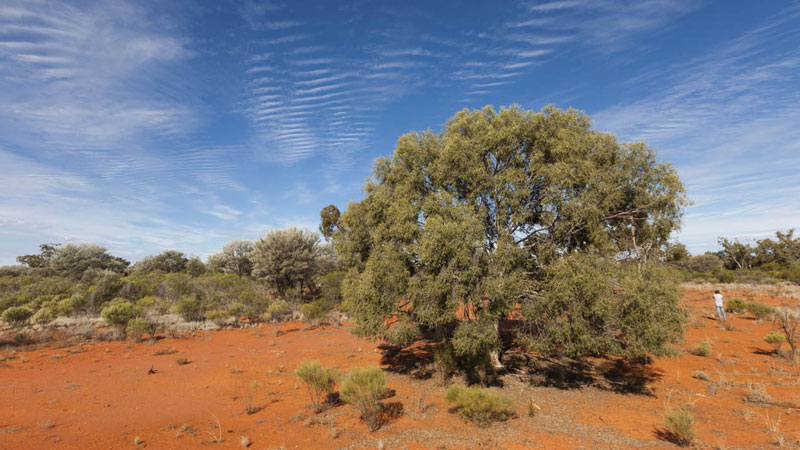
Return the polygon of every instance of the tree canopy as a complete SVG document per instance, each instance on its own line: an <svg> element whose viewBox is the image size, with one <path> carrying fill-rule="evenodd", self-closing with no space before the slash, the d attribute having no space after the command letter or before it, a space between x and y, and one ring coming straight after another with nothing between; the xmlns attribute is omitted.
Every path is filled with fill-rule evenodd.
<svg viewBox="0 0 800 450"><path fill-rule="evenodd" d="M488 107L478 110L462 110L449 120L440 134L429 131L407 133L399 138L393 157L380 158L364 188L364 200L350 203L334 226L329 225L340 260L348 270L343 283L343 297L356 322L357 334L382 337L387 331L387 319L394 316L414 325L436 330L462 359L481 358L498 347L497 320L508 315L516 305L530 299L547 286L548 268L572 253L590 253L613 259L631 259L640 267L665 248L669 236L679 225L686 199L682 184L673 167L656 159L654 151L643 143L621 143L615 136L592 129L590 120L583 112L546 107L541 113L513 107L499 110Z"/></svg>
<svg viewBox="0 0 800 450"><path fill-rule="evenodd" d="M264 279L277 289L279 293L284 293L288 288L297 286L301 287L310 283L314 274L316 265L316 247L320 237L316 234L295 228L280 230L273 230L254 244L253 249L248 255L253 265L253 276Z"/></svg>

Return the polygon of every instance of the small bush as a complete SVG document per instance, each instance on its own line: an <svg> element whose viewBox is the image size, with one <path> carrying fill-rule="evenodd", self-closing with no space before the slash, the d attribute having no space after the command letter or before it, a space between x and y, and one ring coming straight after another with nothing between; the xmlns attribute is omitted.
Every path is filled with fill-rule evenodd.
<svg viewBox="0 0 800 450"><path fill-rule="evenodd" d="M205 312L204 316L206 320L209 320L220 326L224 325L231 317L230 313L224 310L218 309L214 310Z"/></svg>
<svg viewBox="0 0 800 450"><path fill-rule="evenodd" d="M354 405L361 414L361 418L365 421L370 431L375 431L381 427L381 405L380 401L386 394L388 390L386 386L385 375L382 369L377 368L359 369L354 369L345 380L340 391L340 398L347 403Z"/></svg>
<svg viewBox="0 0 800 450"><path fill-rule="evenodd" d="M775 331L772 331L763 339L768 343L773 345L775 353L778 354L783 343L787 341L786 337L782 334Z"/></svg>
<svg viewBox="0 0 800 450"><path fill-rule="evenodd" d="M693 355L707 357L711 355L712 351L712 347L711 343L707 341L703 341L697 345L690 351Z"/></svg>
<svg viewBox="0 0 800 450"><path fill-rule="evenodd" d="M197 295L188 295L182 297L178 305L177 312L188 322L198 322L204 320L205 307L204 307L203 303Z"/></svg>
<svg viewBox="0 0 800 450"><path fill-rule="evenodd" d="M700 380L707 381L712 381L711 377L705 372L700 370L697 370L693 372L693 377Z"/></svg>
<svg viewBox="0 0 800 450"><path fill-rule="evenodd" d="M292 306L287 302L283 300L277 300L269 305L266 310L266 314L269 314L270 319L279 321L284 319L287 316L291 314L292 310Z"/></svg>
<svg viewBox="0 0 800 450"><path fill-rule="evenodd" d="M326 314L327 310L325 302L322 300L318 300L313 302L304 304L299 307L300 312L305 316L306 320L313 322L317 322Z"/></svg>
<svg viewBox="0 0 800 450"><path fill-rule="evenodd" d="M758 302L752 302L747 304L747 311L749 312L758 319L766 319L770 317L774 314L775 310L768 305Z"/></svg>
<svg viewBox="0 0 800 450"><path fill-rule="evenodd" d="M190 363L191 362L188 358L184 357L179 357L176 359L176 363L179 365L186 365Z"/></svg>
<svg viewBox="0 0 800 450"><path fill-rule="evenodd" d="M756 384L749 384L748 387L748 393L744 397L744 401L748 403L759 404L766 404L772 402L771 396L767 393L762 385Z"/></svg>
<svg viewBox="0 0 800 450"><path fill-rule="evenodd" d="M387 341L394 345L399 345L404 347L409 345L419 338L420 333L418 328L406 322L399 322L390 329L386 336Z"/></svg>
<svg viewBox="0 0 800 450"><path fill-rule="evenodd" d="M669 439L682 446L689 445L693 442L696 437L695 419L691 412L684 408L673 409L667 408L665 415L665 419L664 424L666 429L669 434Z"/></svg>
<svg viewBox="0 0 800 450"><path fill-rule="evenodd" d="M114 299L111 303L104 307L101 312L101 317L112 326L123 327L127 326L128 322L139 315L138 309L132 304L122 299Z"/></svg>
<svg viewBox="0 0 800 450"><path fill-rule="evenodd" d="M15 326L21 326L34 314L33 310L27 307L21 306L17 306L8 308L4 311L2 317L4 321Z"/></svg>
<svg viewBox="0 0 800 450"><path fill-rule="evenodd" d="M340 376L337 370L333 368L324 368L318 360L307 362L299 366L296 372L297 377L305 384L308 390L315 412L319 412L323 409L324 399L327 394L332 392Z"/></svg>
<svg viewBox="0 0 800 450"><path fill-rule="evenodd" d="M155 308L157 301L155 297L151 296L146 296L139 299L136 303L137 306L143 310L146 310Z"/></svg>
<svg viewBox="0 0 800 450"><path fill-rule="evenodd" d="M154 336L156 329L156 325L152 322L143 318L132 318L127 322L126 331L127 335L134 337L138 340L143 339L148 335L152 338Z"/></svg>
<svg viewBox="0 0 800 450"><path fill-rule="evenodd" d="M727 302L725 310L732 313L742 313L746 311L748 303L742 299L737 297L732 299Z"/></svg>
<svg viewBox="0 0 800 450"><path fill-rule="evenodd" d="M54 320L55 316L51 308L47 307L44 307L39 310L31 317L31 321L36 324L41 325L46 325Z"/></svg>
<svg viewBox="0 0 800 450"><path fill-rule="evenodd" d="M497 421L504 421L514 416L512 402L509 398L491 391L485 388L453 386L445 393L445 400L452 408L456 412L463 418L472 422L481 427L486 427Z"/></svg>

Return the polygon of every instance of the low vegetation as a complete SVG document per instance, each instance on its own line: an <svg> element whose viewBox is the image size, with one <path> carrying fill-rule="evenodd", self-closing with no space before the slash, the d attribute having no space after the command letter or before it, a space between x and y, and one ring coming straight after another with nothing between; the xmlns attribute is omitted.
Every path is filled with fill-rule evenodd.
<svg viewBox="0 0 800 450"><path fill-rule="evenodd" d="M692 348L690 352L694 355L698 356L707 357L711 355L712 351L712 344L708 341L703 341Z"/></svg>
<svg viewBox="0 0 800 450"><path fill-rule="evenodd" d="M504 421L514 416L513 402L506 396L494 392L486 388L474 387L452 386L445 393L445 400L451 407L452 411L458 413L461 417L474 423L480 427L486 427L497 421ZM529 415L536 412L529 406Z"/></svg>
<svg viewBox="0 0 800 450"><path fill-rule="evenodd" d="M322 412L327 397L334 389L340 377L339 373L336 369L323 367L321 363L315 360L304 363L299 366L296 372L297 378L305 384L311 399L312 406L315 412Z"/></svg>
<svg viewBox="0 0 800 450"><path fill-rule="evenodd" d="M375 368L353 369L343 381L340 392L341 399L345 402L352 405L357 409L370 431L376 431L382 426L382 406L381 401L388 392L384 371L376 366Z"/></svg>
<svg viewBox="0 0 800 450"><path fill-rule="evenodd" d="M697 434L694 415L687 408L667 408L665 412L664 421L664 425L668 435L668 439L682 446L687 446L693 443Z"/></svg>

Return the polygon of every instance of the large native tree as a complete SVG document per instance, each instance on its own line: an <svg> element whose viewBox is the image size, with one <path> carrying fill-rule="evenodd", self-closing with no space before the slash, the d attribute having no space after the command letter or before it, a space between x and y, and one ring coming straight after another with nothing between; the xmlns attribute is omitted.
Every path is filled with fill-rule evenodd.
<svg viewBox="0 0 800 450"><path fill-rule="evenodd" d="M683 186L672 166L658 161L653 151L643 143L623 144L613 135L592 130L590 118L578 111L547 107L541 112L486 107L481 110L463 110L448 121L442 132L413 132L400 137L393 156L376 161L372 178L365 184L363 201L351 203L335 224L325 224L347 273L343 283L344 302L356 321L355 333L368 336L383 336L395 317L405 326L434 332L465 367L491 363L499 365L498 322L519 305L548 319L532 316L523 330L535 347L548 350L567 349L569 354L598 353L624 350L631 333L647 334L635 338L637 345L653 351L680 333L681 314L671 314L672 319L657 317L666 309L678 310L676 295L653 294L653 298L632 307L630 291L642 288L629 277L645 282L654 256L666 246L669 235L678 227L686 199ZM597 292L566 292L561 295L544 295L546 289L559 289L555 277L572 272L581 275L573 254L594 255L605 263L592 272L592 279L613 284ZM647 321L643 330L630 328L630 320L610 320L616 314L626 314L626 308ZM598 297L624 291L603 314L591 319L588 314L609 303ZM608 336L608 346L580 346L592 336ZM606 281L599 273L624 273L624 279ZM587 314L578 324L570 317L572 313ZM573 339L577 333L586 334L587 339ZM671 320L669 326L660 326L659 320ZM560 333L561 339L552 339L552 333Z"/></svg>

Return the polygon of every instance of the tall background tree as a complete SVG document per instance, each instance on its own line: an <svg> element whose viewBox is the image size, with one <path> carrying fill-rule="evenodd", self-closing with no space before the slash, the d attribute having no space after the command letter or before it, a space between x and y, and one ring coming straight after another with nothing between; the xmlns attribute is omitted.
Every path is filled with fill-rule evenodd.
<svg viewBox="0 0 800 450"><path fill-rule="evenodd" d="M662 255L671 232L678 228L686 199L680 179L671 165L657 161L654 152L643 143L621 144L614 135L593 131L589 117L578 111L546 107L541 113L513 107L497 111L490 107L475 111L463 110L448 121L441 133L413 132L399 138L393 157L378 159L361 202L352 202L331 229L334 244L347 273L343 282L344 302L355 318L357 335L385 336L389 317L397 317L408 326L432 330L464 367L500 365L498 323L520 303L527 312L537 310L530 305L543 304L543 291L561 288L552 281L560 261L576 253L597 255L610 266L632 262L619 269L643 282L653 255ZM627 350L635 339L639 348L657 350L680 334L681 313L675 296L667 296L668 304L659 309L675 310L670 319L650 315L653 300L635 306L646 311L638 316L649 320L638 332L647 334L660 327L659 320L673 320L659 339L633 338L602 347L574 345L571 354ZM559 326L547 324L550 329L574 336L587 331L625 336L622 322L578 325L564 308L550 309ZM535 342L548 338L540 333L526 333ZM532 323L526 330L542 329L540 324ZM623 308L628 304L621 300L616 307ZM547 347L558 351L559 344Z"/></svg>
<svg viewBox="0 0 800 450"><path fill-rule="evenodd" d="M253 242L246 240L234 240L225 245L219 253L209 256L208 261L209 270L226 273L234 273L240 276L250 276L252 271L252 263L250 259L250 254L254 247Z"/></svg>
<svg viewBox="0 0 800 450"><path fill-rule="evenodd" d="M289 288L296 287L301 290L312 282L316 266L316 249L319 239L317 234L294 228L280 230L273 230L254 244L253 249L249 254L253 267L253 277L262 278L275 288L280 294L284 294Z"/></svg>

